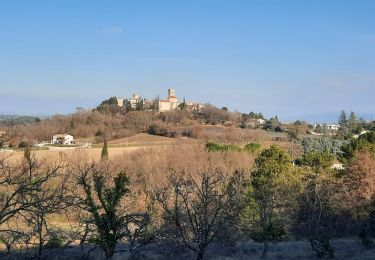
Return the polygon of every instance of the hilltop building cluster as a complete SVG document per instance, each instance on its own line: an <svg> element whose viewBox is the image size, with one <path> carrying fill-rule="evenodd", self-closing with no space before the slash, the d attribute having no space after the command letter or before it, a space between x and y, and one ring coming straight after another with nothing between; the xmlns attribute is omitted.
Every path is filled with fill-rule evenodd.
<svg viewBox="0 0 375 260"><path fill-rule="evenodd" d="M178 108L185 108L192 111L195 110L200 110L203 106L202 104L191 102L186 102L185 100L179 101L175 93L175 89L171 88L172 89L168 89L168 95L166 99L160 99L159 96L153 100L143 98L137 94L133 94L131 98L127 99L121 98L117 98L117 105L120 107L124 107L130 110L151 110L153 109L162 112L168 111L172 111Z"/></svg>

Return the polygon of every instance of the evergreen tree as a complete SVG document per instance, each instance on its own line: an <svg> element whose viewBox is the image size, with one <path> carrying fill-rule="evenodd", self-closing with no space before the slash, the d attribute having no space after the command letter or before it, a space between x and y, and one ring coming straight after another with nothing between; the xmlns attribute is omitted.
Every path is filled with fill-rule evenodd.
<svg viewBox="0 0 375 260"><path fill-rule="evenodd" d="M323 131L322 126L319 124L318 123L315 127L315 128L314 132L318 133L322 133Z"/></svg>
<svg viewBox="0 0 375 260"><path fill-rule="evenodd" d="M341 127L346 127L347 125L347 117L345 112L343 109L343 112L342 110L339 118L338 123L340 126Z"/></svg>
<svg viewBox="0 0 375 260"><path fill-rule="evenodd" d="M139 111L143 111L144 109L144 102L142 98L137 104L136 109Z"/></svg>
<svg viewBox="0 0 375 260"><path fill-rule="evenodd" d="M104 139L104 143L101 153L101 157L103 160L107 160L108 158L108 148L107 141L108 140Z"/></svg>
<svg viewBox="0 0 375 260"><path fill-rule="evenodd" d="M24 157L29 161L31 161L31 151L29 146L27 145L25 148L24 153Z"/></svg>
<svg viewBox="0 0 375 260"><path fill-rule="evenodd" d="M348 121L349 131L352 133L356 131L357 125L357 121L355 113L352 111L351 110L350 116Z"/></svg>
<svg viewBox="0 0 375 260"><path fill-rule="evenodd" d="M185 110L187 107L186 102L184 97L182 104L181 102L178 106L180 109L181 110Z"/></svg>
<svg viewBox="0 0 375 260"><path fill-rule="evenodd" d="M342 111L339 118L338 122L339 126L339 131L338 129L337 136L338 138L344 140L342 139L346 139L351 136L350 135L350 134L348 126L348 122L347 117L345 111Z"/></svg>
<svg viewBox="0 0 375 260"><path fill-rule="evenodd" d="M125 107L126 112L134 111L133 110L133 109L130 102L128 101L127 100Z"/></svg>
<svg viewBox="0 0 375 260"><path fill-rule="evenodd" d="M250 195L250 201L254 202L258 216L254 219L257 223L253 223L254 233L254 239L264 242L263 258L267 256L268 248L270 242L280 240L285 233L285 231L282 219L282 213L283 209L281 205L283 204L281 194L283 189L281 184L283 179L285 179L283 175L288 175L292 166L290 157L283 151L275 146L271 146L270 148L262 151L255 161L256 166L256 170L252 172L251 190Z"/></svg>

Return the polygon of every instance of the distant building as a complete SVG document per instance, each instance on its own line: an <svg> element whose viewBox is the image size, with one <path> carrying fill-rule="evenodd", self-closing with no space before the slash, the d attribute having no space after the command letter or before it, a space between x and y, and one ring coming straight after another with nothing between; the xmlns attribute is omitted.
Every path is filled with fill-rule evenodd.
<svg viewBox="0 0 375 260"><path fill-rule="evenodd" d="M129 99L125 99L124 102L123 106L125 106L133 109L137 109L138 105L139 104L143 101L140 95L136 94L133 94L131 98Z"/></svg>
<svg viewBox="0 0 375 260"><path fill-rule="evenodd" d="M243 128L254 128L259 127L265 124L266 121L264 119L258 118L260 119L249 119L241 123L240 126Z"/></svg>
<svg viewBox="0 0 375 260"><path fill-rule="evenodd" d="M338 131L340 126L335 124L327 124L328 131L329 130L334 131Z"/></svg>
<svg viewBox="0 0 375 260"><path fill-rule="evenodd" d="M326 123L319 124L315 123L314 125L314 129L315 131L316 127L321 126L319 127L326 128L328 130L335 131L339 130L339 127L341 126L334 124L324 124Z"/></svg>
<svg viewBox="0 0 375 260"><path fill-rule="evenodd" d="M159 98L158 107L160 112L169 111L176 109L180 103L179 104L175 93L175 89L171 88L172 89L168 89L168 98L165 100L160 100Z"/></svg>
<svg viewBox="0 0 375 260"><path fill-rule="evenodd" d="M353 137L354 139L358 139L360 136L370 132L371 131L365 130L361 131L361 132L362 133L354 135Z"/></svg>
<svg viewBox="0 0 375 260"><path fill-rule="evenodd" d="M198 103L188 102L182 101L184 102L179 102L175 92L175 88L170 88L172 89L168 89L168 96L166 99L162 99L156 98L158 99L153 100L141 98L141 96L137 94L133 94L131 98L129 99L117 98L117 105L120 107L125 107L131 110L157 110L161 112L170 111L177 109L182 104L184 104L184 108L191 111L199 110L205 106Z"/></svg>
<svg viewBox="0 0 375 260"><path fill-rule="evenodd" d="M122 98L117 98L117 104L119 107L123 107L124 105L124 99Z"/></svg>
<svg viewBox="0 0 375 260"><path fill-rule="evenodd" d="M69 145L74 144L74 140L72 135L64 134L55 134L52 138L51 142L52 144L56 144Z"/></svg>
<svg viewBox="0 0 375 260"><path fill-rule="evenodd" d="M343 164L339 162L335 162L335 163L331 165L331 169L338 170L343 170L345 169L344 164Z"/></svg>

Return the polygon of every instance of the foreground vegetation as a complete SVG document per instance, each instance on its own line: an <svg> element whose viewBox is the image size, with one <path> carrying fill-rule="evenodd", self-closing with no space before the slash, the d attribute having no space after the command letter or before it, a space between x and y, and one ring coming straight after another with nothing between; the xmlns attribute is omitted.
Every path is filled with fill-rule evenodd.
<svg viewBox="0 0 375 260"><path fill-rule="evenodd" d="M125 253L129 256L141 255L145 256L152 251L157 254L159 246L190 258L202 259L212 253L212 247L254 242L263 243L261 255L258 246L255 255L265 258L274 256L273 249L277 244L295 240L307 241L315 257L328 258L340 255L337 239L354 237L366 255L371 255L374 235L375 197L375 133L371 132L336 145L334 140L328 145L322 141L319 145L303 139L302 154L297 156L294 151L272 146L263 149L255 143L239 146L230 146L214 143L206 145L193 144L173 149L158 147L111 158L110 150L104 144L101 162L88 161L85 157L66 158L62 155L55 161L38 160L27 146L22 160L14 160L6 153L1 153L0 168L0 239L9 258L25 255L42 258L50 253L53 248L64 248L69 244L81 249L80 256L88 255L99 250L103 253L102 257L108 258ZM340 170L334 170L331 166L338 157L346 166ZM1 143L5 144L12 135L2 134ZM173 257L173 253L159 257ZM64 251L55 251L64 256ZM297 144L302 140L293 140Z"/></svg>

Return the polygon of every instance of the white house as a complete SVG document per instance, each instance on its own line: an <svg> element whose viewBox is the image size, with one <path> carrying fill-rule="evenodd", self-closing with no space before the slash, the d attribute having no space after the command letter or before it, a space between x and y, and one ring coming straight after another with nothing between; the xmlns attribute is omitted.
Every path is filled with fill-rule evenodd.
<svg viewBox="0 0 375 260"><path fill-rule="evenodd" d="M354 135L353 137L354 139L358 139L360 136L370 132L371 131L365 130L361 131L361 132L362 133Z"/></svg>
<svg viewBox="0 0 375 260"><path fill-rule="evenodd" d="M74 143L73 137L72 135L64 134L57 134L53 136L51 143L53 144L57 144L70 145Z"/></svg>

